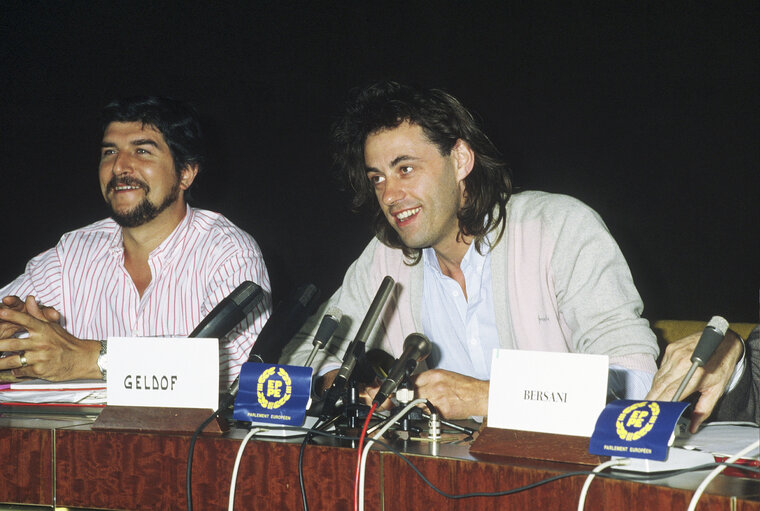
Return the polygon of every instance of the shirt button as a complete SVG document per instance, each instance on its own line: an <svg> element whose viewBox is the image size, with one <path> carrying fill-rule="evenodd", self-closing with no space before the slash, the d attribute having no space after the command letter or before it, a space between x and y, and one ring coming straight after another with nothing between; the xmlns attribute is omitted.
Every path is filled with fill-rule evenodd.
<svg viewBox="0 0 760 511"><path fill-rule="evenodd" d="M477 345L477 339L473 338L472 337L469 341L469 343L472 347L473 346Z"/></svg>

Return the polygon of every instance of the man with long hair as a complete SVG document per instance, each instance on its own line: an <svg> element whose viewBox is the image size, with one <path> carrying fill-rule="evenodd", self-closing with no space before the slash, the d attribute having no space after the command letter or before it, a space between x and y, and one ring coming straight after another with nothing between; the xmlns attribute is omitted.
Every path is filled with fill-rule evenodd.
<svg viewBox="0 0 760 511"><path fill-rule="evenodd" d="M428 398L446 418L486 415L487 411L491 355L494 347L610 355L611 389L616 395L644 397L651 383L658 351L654 335L640 315L643 306L623 256L598 215L577 200L564 196L535 192L512 193L510 174L501 156L470 113L456 98L440 90L429 90L384 81L358 92L334 128L337 165L346 175L354 191L354 206L373 210L375 237L347 272L342 286L325 306L337 305L352 321L344 321L333 343L336 352L316 359L314 366L328 384L383 277L388 274L398 282L381 317L381 325L366 348L379 347L398 358L406 335L421 331L433 342L433 352L427 360L428 369L412 378L418 397ZM286 362L303 363L319 317L319 312L286 349Z"/></svg>
<svg viewBox="0 0 760 511"><path fill-rule="evenodd" d="M65 234L56 246L29 261L24 274L0 290L0 352L11 352L0 361L2 379L34 377L57 381L85 378L104 378L107 373L107 336L186 336L223 299L245 279L258 283L266 292L266 299L220 345L220 376L223 385L233 381L271 310L269 278L260 249L252 237L218 213L190 207L185 196L204 164L203 139L197 114L188 104L169 98L139 97L113 101L103 110L99 176L101 191L112 217ZM29 334L23 338L14 337L21 331Z"/></svg>

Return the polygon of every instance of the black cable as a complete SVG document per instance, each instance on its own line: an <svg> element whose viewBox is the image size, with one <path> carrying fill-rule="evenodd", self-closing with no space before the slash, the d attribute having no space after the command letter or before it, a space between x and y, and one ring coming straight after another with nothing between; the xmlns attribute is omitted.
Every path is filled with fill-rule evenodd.
<svg viewBox="0 0 760 511"><path fill-rule="evenodd" d="M725 465L729 467L756 473L760 473L760 468L735 463L729 464L716 462L694 467L671 471L636 475L631 473L627 475L588 471L577 471L556 475L521 487L495 492L477 492L462 494L450 494L440 489L430 482L412 462L396 448L379 439L374 441L401 458L432 490L447 498L455 500L476 497L496 497L509 495L532 489L565 478L579 476L587 476L593 474L598 477L626 481L641 481L654 480L702 470L708 470L720 465ZM334 435L319 431L313 434L348 440L357 440L358 438L339 435Z"/></svg>
<svg viewBox="0 0 760 511"><path fill-rule="evenodd" d="M736 463L729 464L716 462L683 469L653 473L633 473L619 474L588 471L575 471L557 475L523 486L508 490L492 492L477 492L461 494L450 494L437 487L403 454L396 448L381 440L373 441L401 458L418 476L422 481L434 491L444 497L454 500L477 497L497 497L511 495L532 489L568 477L595 475L597 477L625 481L644 481L655 480L679 475L692 472L711 469L720 465L754 473L760 474L760 468ZM358 437L336 434L315 429L320 426L319 421L310 429L305 431L305 437L299 450L298 469L299 481L304 511L308 511L308 507L304 481L303 462L306 445L315 436L322 436L339 440L358 440ZM197 432L203 429L216 415L216 413L201 426ZM292 427L283 429L304 431L304 428ZM189 458L191 461L192 455L192 447L196 434L191 442L191 454ZM190 478L189 465L188 470L188 496ZM188 511L192 511L188 497Z"/></svg>
<svg viewBox="0 0 760 511"><path fill-rule="evenodd" d="M304 480L303 463L306 445L313 437L318 428L322 426L323 421L317 420L310 430L307 431L299 451L298 464L298 471L299 483L304 511L308 511L308 506Z"/></svg>
<svg viewBox="0 0 760 511"><path fill-rule="evenodd" d="M509 490L494 492L478 492L463 494L450 494L438 488L430 482L412 462L398 450L383 441L375 441L398 456L434 491L447 498L455 500L476 497L494 497L510 495L535 488L567 477L595 475L599 477L625 481L658 479L688 473L694 471L711 469L719 465L724 464L730 467L760 473L760 468L748 467L746 465L738 464L712 463L690 468L658 473L646 474L631 477L600 472L586 471L578 471L561 474L527 485Z"/></svg>
<svg viewBox="0 0 760 511"><path fill-rule="evenodd" d="M309 433L307 433L302 443L299 451L298 464L298 473L300 490L302 498L303 507L304 511L308 511L308 506L306 493L305 488L303 468L303 462L305 450L307 444L312 437Z"/></svg>
<svg viewBox="0 0 760 511"><path fill-rule="evenodd" d="M220 407L207 418L194 432L189 445L188 458L186 470L186 488L187 510L192 511L192 463L194 455L194 448L198 437L205 427L221 413L221 411L229 407L232 403L234 399L234 396L229 395L222 399Z"/></svg>

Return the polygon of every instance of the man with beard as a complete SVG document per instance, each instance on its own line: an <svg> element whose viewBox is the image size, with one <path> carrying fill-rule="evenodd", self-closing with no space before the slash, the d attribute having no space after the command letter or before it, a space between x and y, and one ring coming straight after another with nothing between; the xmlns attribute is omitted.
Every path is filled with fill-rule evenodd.
<svg viewBox="0 0 760 511"><path fill-rule="evenodd" d="M233 381L271 310L269 278L260 249L254 239L220 214L188 206L185 195L204 164L201 128L194 110L184 103L168 98L141 97L111 102L103 111L99 180L102 194L111 211L111 217L63 235L58 244L28 262L25 273L0 290L0 352L7 352L0 362L3 379L33 377L56 381L107 376L106 338L113 336L186 336L227 295L246 279L259 284L267 294L265 300L220 344L220 377L222 385Z"/></svg>

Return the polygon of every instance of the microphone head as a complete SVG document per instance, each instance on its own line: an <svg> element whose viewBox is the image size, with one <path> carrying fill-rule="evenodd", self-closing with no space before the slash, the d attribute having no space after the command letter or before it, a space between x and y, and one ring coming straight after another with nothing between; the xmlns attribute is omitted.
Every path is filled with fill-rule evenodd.
<svg viewBox="0 0 760 511"><path fill-rule="evenodd" d="M432 350L432 344L428 338L422 334L418 333L413 333L406 337L404 341L403 348L404 352L408 352L412 349L417 356L414 357L418 362L424 360L429 356Z"/></svg>
<svg viewBox="0 0 760 511"><path fill-rule="evenodd" d="M336 306L330 306L326 311L325 316L331 316L338 324L342 320L342 316L343 314L341 309Z"/></svg>
<svg viewBox="0 0 760 511"><path fill-rule="evenodd" d="M708 323L703 332L692 354L691 361L701 366L707 363L724 337L729 325L725 319L719 316L714 316Z"/></svg>
<svg viewBox="0 0 760 511"><path fill-rule="evenodd" d="M724 336L729 326L729 322L721 316L713 316L706 326L712 328Z"/></svg>
<svg viewBox="0 0 760 511"><path fill-rule="evenodd" d="M243 314L247 316L259 303L258 295L263 292L260 286L250 281L245 281L237 287L230 296L231 300L239 307L242 307Z"/></svg>

